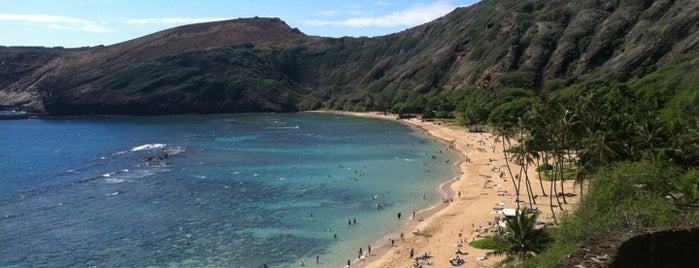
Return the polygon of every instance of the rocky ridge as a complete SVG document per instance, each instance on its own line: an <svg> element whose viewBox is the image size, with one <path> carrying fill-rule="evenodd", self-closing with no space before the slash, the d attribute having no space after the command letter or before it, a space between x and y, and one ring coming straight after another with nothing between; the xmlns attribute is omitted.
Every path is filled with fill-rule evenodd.
<svg viewBox="0 0 699 268"><path fill-rule="evenodd" d="M699 2L691 0L596 1L548 0L513 1L509 0L485 0L468 8L460 8L432 22L390 35L370 38L326 38L306 35L275 18L253 18L189 25L170 29L114 45L72 49L24 47L0 47L0 110L16 110L45 115L102 114L159 114L275 111L282 112L322 108L352 109L358 105L371 109L382 109L394 103L393 98L403 92L421 94L433 90L446 91L469 87L479 87L494 92L506 87L532 88L538 90L555 90L578 83L596 80L626 81L644 76L682 55L696 58L699 51Z"/></svg>

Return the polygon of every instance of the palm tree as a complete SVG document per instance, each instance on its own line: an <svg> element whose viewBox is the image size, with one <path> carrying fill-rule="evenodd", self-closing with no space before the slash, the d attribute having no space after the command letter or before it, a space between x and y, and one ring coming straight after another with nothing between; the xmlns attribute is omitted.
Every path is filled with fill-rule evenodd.
<svg viewBox="0 0 699 268"><path fill-rule="evenodd" d="M505 262L522 261L534 256L539 253L544 249L548 239L544 229L536 228L535 225L539 212L528 213L526 209L521 211L517 209L515 216L506 220L507 226L507 232L503 235L499 237L509 245L506 249L487 253L494 255L499 255L506 254Z"/></svg>
<svg viewBox="0 0 699 268"><path fill-rule="evenodd" d="M503 152L505 159L506 166L514 187L515 191L515 196L519 201L520 190L518 183L515 182L513 173L509 164L509 160L508 151L507 147L511 145L509 140L512 135L511 129L508 129L505 125L500 125L495 128L494 134L500 136L502 144ZM517 204L519 208L519 202Z"/></svg>
<svg viewBox="0 0 699 268"><path fill-rule="evenodd" d="M534 161L534 157L537 153L530 150L530 148L527 143L528 142L524 135L524 128L520 128L520 135L519 144L511 147L508 151L512 154L513 159L517 160L516 162L520 168L518 176L517 175L519 189L521 189L521 179L524 178L525 180L525 185L530 205L532 204L536 204L536 200L533 198L534 194L528 174L529 174L529 165Z"/></svg>
<svg viewBox="0 0 699 268"><path fill-rule="evenodd" d="M554 128L556 129L556 139L559 143L557 147L561 149L556 155L556 159L558 163L557 168L560 168L560 184L562 196L564 204L568 203L565 196L564 181L565 181L564 170L565 156L567 155L568 162L570 162L569 169L572 169L572 159L571 155L573 135L574 130L577 126L578 123L575 114L566 108L561 118L557 120Z"/></svg>
<svg viewBox="0 0 699 268"><path fill-rule="evenodd" d="M664 147L668 147L668 141L672 140L669 136L669 134L659 119L650 117L653 115L642 115L634 125L635 138L633 142L632 154L638 155L634 158L639 159L643 158L650 159L657 159L660 155L660 148Z"/></svg>
<svg viewBox="0 0 699 268"><path fill-rule="evenodd" d="M563 169L563 149L558 143L554 143L552 150L552 161L553 173L551 177L552 188L549 192L556 196L556 200L558 204L559 209L564 210L560 200L561 196L563 196L564 202L566 205L567 203L565 199L564 190L558 191L556 182L559 180L559 175L562 182L564 180ZM563 185L561 182L561 186Z"/></svg>
<svg viewBox="0 0 699 268"><path fill-rule="evenodd" d="M536 199L534 198L534 194L530 179L528 175L529 173L529 165L533 163L535 156L536 152L530 150L527 144L527 140L522 140L522 146L524 154L522 156L523 161L522 166L524 173L525 181L530 201L530 207L532 204L536 204Z"/></svg>
<svg viewBox="0 0 699 268"><path fill-rule="evenodd" d="M587 171L584 166L578 163L576 167L576 175L575 184L579 185L580 188L579 191L580 200L579 203L582 203L583 193L584 182L586 179Z"/></svg>
<svg viewBox="0 0 699 268"><path fill-rule="evenodd" d="M543 164L538 166L537 171L538 172L544 171L546 175L549 180L549 206L554 222L554 224L558 224L555 211L554 212L553 198L555 194L556 177L555 173L551 176L549 171L553 169L553 166L549 162L550 157L549 156L550 145L546 147L548 148L543 151ZM558 202L558 207L561 208L560 200L559 202L557 197L556 199ZM549 140L547 143L548 144L552 143ZM540 176L540 182L541 180L541 174Z"/></svg>
<svg viewBox="0 0 699 268"><path fill-rule="evenodd" d="M588 136L583 140L584 144L583 150L581 150L581 158L585 157L589 162L595 166L604 166L610 164L614 160L618 159L620 156L614 145L615 142L609 133L603 130L589 130Z"/></svg>
<svg viewBox="0 0 699 268"><path fill-rule="evenodd" d="M556 139L555 134L559 132L551 122L556 122L559 115L560 104L549 95L545 94L539 94L523 118L525 122L524 125L530 135L526 143L529 151L531 151L531 156L536 159L538 176L543 196L547 195L544 188L543 177L540 172L550 170L543 167L553 167L548 163L551 159L550 155L555 155L555 150L557 143L551 141ZM549 207L553 217L554 223L558 224L554 208L553 197L555 192L556 180L556 174L546 173L550 183L549 188ZM557 195L556 199L559 208L562 208ZM541 159L544 164L539 164Z"/></svg>
<svg viewBox="0 0 699 268"><path fill-rule="evenodd" d="M542 196L547 196L546 192L544 188L543 180L541 174L542 169L537 168L541 166L541 157L542 159L541 151L542 153L544 149L545 150L542 146L538 144L539 142L535 139L533 138L529 140L528 144L530 144L532 149L530 150L531 156L534 159L539 182L541 188Z"/></svg>
<svg viewBox="0 0 699 268"><path fill-rule="evenodd" d="M520 137L520 141L521 153L520 158L522 161L522 167L524 174L527 190L529 194L530 200L530 204L536 204L536 200L533 198L534 194L533 190L529 176L529 166L533 163L535 158L538 159L538 153L535 145L534 140L531 135L527 130L531 127L527 124L526 120L522 120L520 117L519 124L521 133ZM543 185L542 188L543 191Z"/></svg>
<svg viewBox="0 0 699 268"><path fill-rule="evenodd" d="M531 107L523 117L524 128L528 133L528 137L526 141L527 146L527 150L530 155L536 162L537 167L541 166L542 152L546 152L548 149L547 142L550 138L549 123L551 120L550 116L552 116L548 107L550 100L546 94L541 94L536 100ZM547 196L544 186L541 174L541 170L537 168L538 177L541 189L542 195Z"/></svg>

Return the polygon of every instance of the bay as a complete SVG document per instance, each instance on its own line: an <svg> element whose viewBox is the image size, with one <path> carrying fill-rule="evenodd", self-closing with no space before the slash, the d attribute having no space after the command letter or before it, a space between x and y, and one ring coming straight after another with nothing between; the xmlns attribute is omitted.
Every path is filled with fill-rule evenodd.
<svg viewBox="0 0 699 268"><path fill-rule="evenodd" d="M19 267L123 266L182 267L260 267L264 264L274 267L296 267L300 261L312 264L317 256L325 267L338 267L357 256L357 251L405 224L410 214L440 202L439 184L457 175L451 163L459 157L442 150L444 145L408 126L390 121L320 113L292 114L189 115L143 117L81 118L0 121L0 242L0 266ZM397 213L406 215L398 220Z"/></svg>

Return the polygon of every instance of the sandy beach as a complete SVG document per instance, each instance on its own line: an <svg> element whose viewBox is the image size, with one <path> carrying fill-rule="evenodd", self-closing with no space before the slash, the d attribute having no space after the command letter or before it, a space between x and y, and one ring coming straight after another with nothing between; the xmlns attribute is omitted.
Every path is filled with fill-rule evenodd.
<svg viewBox="0 0 699 268"><path fill-rule="evenodd" d="M455 257L457 250L466 253L459 256L466 261L461 267L492 267L502 258L486 257L488 251L470 247L467 243L483 235L493 235L494 223L497 218L501 219L505 216L497 211L504 209L513 209L517 207L514 197L514 186L508 175L500 177L501 172L507 173L505 159L502 153L502 145L492 133L483 132L479 133L470 132L465 128L437 121L431 122L423 121L417 118L397 120L395 115L386 115L374 113L346 113L341 114L398 121L421 129L425 134L440 139L447 150L457 150L463 157L464 161L457 163L462 175L441 185L443 193L453 200L447 203L437 204L433 208L417 213L416 218L408 221L404 227L372 244L372 254L352 263L351 267L387 268L406 267L413 267L416 263L415 257L428 253L431 257L427 260L431 263L423 267L453 267L448 260ZM552 222L548 197L538 197L535 207L541 210L540 221ZM530 168L530 176L535 195L541 195L541 188L534 168ZM578 203L578 197L568 197L567 211ZM566 181L565 187L567 192L577 191L572 181ZM520 200L529 200L524 189L520 195ZM511 165L513 172L519 172L519 166ZM549 192L549 183L544 181L545 192ZM410 250L414 251L414 257L410 258ZM396 243L391 247L390 239Z"/></svg>

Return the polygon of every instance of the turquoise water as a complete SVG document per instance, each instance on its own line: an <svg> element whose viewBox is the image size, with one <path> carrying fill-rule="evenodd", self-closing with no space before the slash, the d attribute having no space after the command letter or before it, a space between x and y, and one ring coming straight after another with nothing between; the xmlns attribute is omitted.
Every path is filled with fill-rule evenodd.
<svg viewBox="0 0 699 268"><path fill-rule="evenodd" d="M440 202L439 184L457 175L447 160L455 161L458 157L443 150L443 145L411 128L395 122L330 114L283 114L209 115L0 121L0 266L23 267L129 266L184 267L263 267L297 267L299 262L314 263L318 255L323 267L340 267L349 259L355 260L358 251L406 223L411 213ZM349 219L357 219L357 224L348 224ZM386 207L377 211L379 202ZM406 215L397 220L398 212Z"/></svg>

